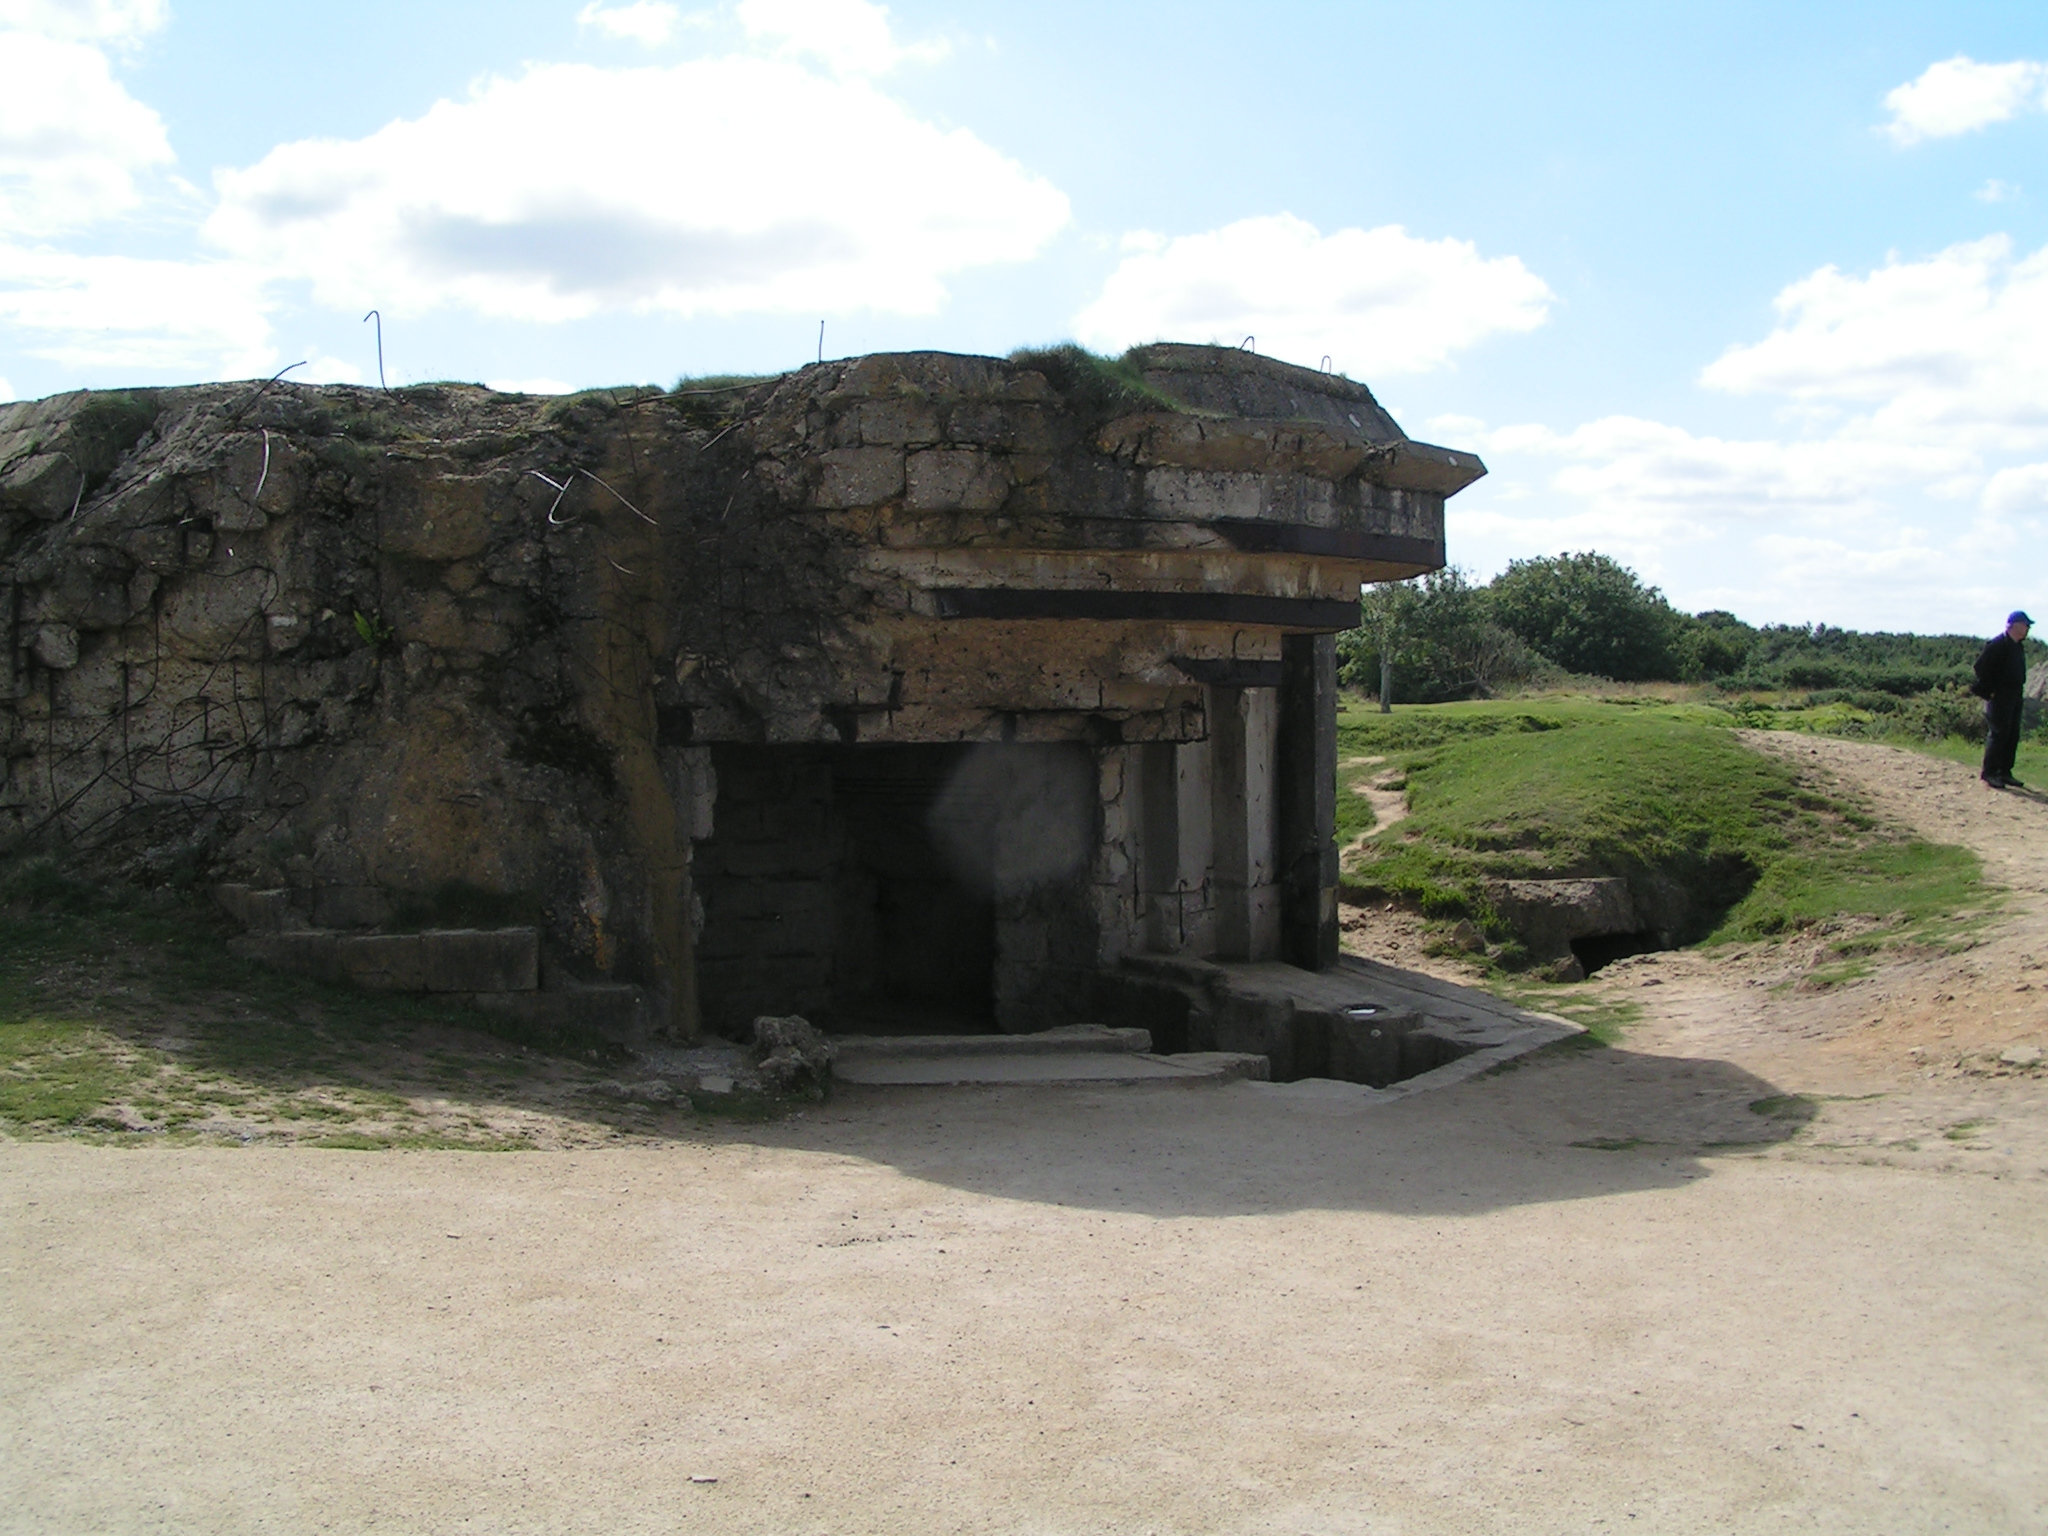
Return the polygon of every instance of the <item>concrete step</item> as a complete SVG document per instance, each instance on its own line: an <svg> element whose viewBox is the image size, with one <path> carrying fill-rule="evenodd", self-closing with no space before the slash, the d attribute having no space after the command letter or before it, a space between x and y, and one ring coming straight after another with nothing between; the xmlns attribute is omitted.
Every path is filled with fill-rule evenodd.
<svg viewBox="0 0 2048 1536"><path fill-rule="evenodd" d="M1151 1033L1143 1028L1116 1028L1094 1024L1080 1024L1025 1034L921 1035L894 1036L846 1034L832 1036L840 1060L907 1057L1018 1057L1030 1055L1139 1054L1152 1051Z"/></svg>
<svg viewBox="0 0 2048 1536"><path fill-rule="evenodd" d="M539 947L537 930L529 926L482 930L430 930L402 933L309 929L247 933L229 941L229 952L284 970L379 991L449 994L534 992L539 988Z"/></svg>
<svg viewBox="0 0 2048 1536"><path fill-rule="evenodd" d="M1265 1080L1270 1067L1266 1057L1255 1053L1217 1052L1153 1055L1148 1030L1079 1025L1022 1035L835 1037L834 1079L850 1084L900 1086L1187 1084L1217 1083L1246 1078Z"/></svg>

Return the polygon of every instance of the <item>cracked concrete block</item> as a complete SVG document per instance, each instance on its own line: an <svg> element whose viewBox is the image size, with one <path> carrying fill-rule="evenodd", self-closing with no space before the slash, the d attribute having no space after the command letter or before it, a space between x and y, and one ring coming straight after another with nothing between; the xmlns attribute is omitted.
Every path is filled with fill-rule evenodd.
<svg viewBox="0 0 2048 1536"><path fill-rule="evenodd" d="M47 624L37 628L30 641L30 651L40 663L55 670L68 670L76 666L79 660L79 635L77 630L67 625Z"/></svg>
<svg viewBox="0 0 2048 1536"><path fill-rule="evenodd" d="M373 928L388 920L390 913L390 899L380 886L337 884L321 884L314 892L312 919L316 927L346 929Z"/></svg>
<svg viewBox="0 0 2048 1536"><path fill-rule="evenodd" d="M68 513L83 482L82 473L67 453L31 453L0 468L0 506L26 511L46 521L59 519Z"/></svg>
<svg viewBox="0 0 2048 1536"><path fill-rule="evenodd" d="M225 574L194 574L167 587L161 606L161 629L170 649L179 657L211 661L228 657L254 660L268 639L263 607L276 588L276 578L263 570L243 570Z"/></svg>
<svg viewBox="0 0 2048 1536"><path fill-rule="evenodd" d="M1251 520L1262 516L1264 499L1259 478L1254 475L1157 467L1144 473L1144 503L1147 516L1189 521L1211 521L1220 519Z"/></svg>
<svg viewBox="0 0 2048 1536"><path fill-rule="evenodd" d="M867 401L857 408L858 433L864 445L913 446L934 443L941 439L937 412L927 402L908 399Z"/></svg>
<svg viewBox="0 0 2048 1536"><path fill-rule="evenodd" d="M486 478L454 474L445 462L418 466L394 487L393 504L381 527L386 550L429 561L448 562L475 558L487 549L493 524L488 500L491 484ZM597 491L599 501L610 501L609 493Z"/></svg>
<svg viewBox="0 0 2048 1536"><path fill-rule="evenodd" d="M426 990L434 992L532 992L539 987L539 947L537 930L529 926L493 930L431 930L421 934Z"/></svg>
<svg viewBox="0 0 2048 1536"><path fill-rule="evenodd" d="M259 532L267 527L269 519L260 508L236 494L226 494L215 497L212 509L213 528L222 533L248 533Z"/></svg>
<svg viewBox="0 0 2048 1536"><path fill-rule="evenodd" d="M813 499L819 508L847 508L872 506L898 498L904 489L904 454L899 448L865 447L831 450L819 456L822 478Z"/></svg>
<svg viewBox="0 0 2048 1536"><path fill-rule="evenodd" d="M907 506L913 510L993 511L1001 507L1009 492L1009 477L999 462L975 450L937 449L910 454L907 466Z"/></svg>
<svg viewBox="0 0 2048 1536"><path fill-rule="evenodd" d="M227 947L232 954L281 970L330 982L339 982L347 979L338 954L340 936L331 932L302 931L247 934L230 940Z"/></svg>
<svg viewBox="0 0 2048 1536"><path fill-rule="evenodd" d="M1497 911L1538 959L1563 955L1572 940L1593 935L1633 933L1645 926L1627 880L1616 877L1499 881L1489 892Z"/></svg>
<svg viewBox="0 0 2048 1536"><path fill-rule="evenodd" d="M339 937L335 943L336 963L346 980L370 990L401 992L428 991L427 951L422 934L369 934Z"/></svg>
<svg viewBox="0 0 2048 1536"><path fill-rule="evenodd" d="M214 887L213 894L218 906L251 933L277 933L287 927L292 917L291 894L288 889L256 889L244 884L224 884Z"/></svg>

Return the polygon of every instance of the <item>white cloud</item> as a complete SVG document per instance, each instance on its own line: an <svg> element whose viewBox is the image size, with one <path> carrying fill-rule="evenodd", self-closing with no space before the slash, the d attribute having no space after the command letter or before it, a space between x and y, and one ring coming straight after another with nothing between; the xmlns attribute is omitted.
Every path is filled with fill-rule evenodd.
<svg viewBox="0 0 2048 1536"><path fill-rule="evenodd" d="M0 34L0 56L7 61L8 85L0 95L0 229L14 236L46 234L85 225L133 207L140 199L135 176L171 162L173 157L163 123L153 110L132 98L112 76L106 57L96 46L25 31Z"/></svg>
<svg viewBox="0 0 2048 1536"><path fill-rule="evenodd" d="M1884 99L1893 116L1883 129L1898 145L1908 146L1926 139L1956 136L2013 118L2029 108L2042 106L2039 91L2048 74L2048 66L2036 61L2022 60L1987 65L1959 55L1930 66L1917 79L1893 89Z"/></svg>
<svg viewBox="0 0 2048 1536"><path fill-rule="evenodd" d="M1998 203L2016 200L2021 194L2021 189L2018 185L1995 178L1989 178L1972 194L1977 200L1988 203Z"/></svg>
<svg viewBox="0 0 2048 1536"><path fill-rule="evenodd" d="M1729 349L1701 375L1707 386L1738 393L1773 393L1798 400L1839 403L1869 411L1856 432L1864 437L1925 439L1951 434L1975 446L2021 450L2048 447L2048 247L2019 260L2003 235L1949 248L1921 261L1892 261L1865 276L1850 275L1828 266L1785 288L1775 300L1780 324L1762 341Z"/></svg>
<svg viewBox="0 0 2048 1536"><path fill-rule="evenodd" d="M606 6L598 0L590 0L578 14L578 23L611 36L656 46L669 40L676 28L680 15L678 7L663 0L635 0L629 4Z"/></svg>
<svg viewBox="0 0 2048 1536"><path fill-rule="evenodd" d="M1470 542L1504 555L1565 548L1602 548L1670 586L1681 603L1729 605L1746 615L1926 629L1949 625L1967 630L2017 600L2001 588L2030 589L2048 578L2041 552L2048 537L2048 248L2021 258L1998 236L1854 275L1830 266L1808 275L1777 296L1778 324L1762 340L1730 348L1701 373L1706 386L1781 402L1783 432L1723 438L1644 418L1610 416L1563 432L1538 424L1472 431L1446 440L1481 448L1495 471L1459 524ZM1517 484L1541 493L1517 500Z"/></svg>
<svg viewBox="0 0 2048 1536"><path fill-rule="evenodd" d="M1095 300L1075 318L1078 340L1109 351L1152 340L1213 341L1236 345L1251 335L1259 352L1314 366L1327 354L1337 369L1369 379L1442 367L1458 352L1495 333L1531 330L1543 323L1555 295L1514 256L1483 258L1469 241L1417 239L1398 226L1341 229L1327 236L1291 213L1246 219L1206 233L1132 245Z"/></svg>
<svg viewBox="0 0 2048 1536"><path fill-rule="evenodd" d="M944 43L932 42L905 47L896 41L889 23L887 8L862 0L739 0L736 14L748 37L788 53L812 56L840 75L877 75L905 61L927 63L943 58L948 50Z"/></svg>
<svg viewBox="0 0 2048 1536"><path fill-rule="evenodd" d="M253 167L216 176L220 202L205 231L216 246L283 276L308 279L320 303L413 314L448 304L508 319L565 320L608 310L666 310L680 315L867 310L923 315L941 306L948 276L970 268L1032 257L1068 220L1065 196L965 131L935 128L862 81L826 78L787 60L722 58L658 68L604 70L582 65L534 66L518 79L488 79L464 102L441 101L419 118L392 122L363 140L307 140L279 146Z"/></svg>
<svg viewBox="0 0 2048 1536"><path fill-rule="evenodd" d="M494 379L486 381L488 388L499 392L536 395L559 395L573 392L574 386L564 381L545 377L518 379Z"/></svg>
<svg viewBox="0 0 2048 1536"><path fill-rule="evenodd" d="M2028 514L2038 517L2048 512L2048 463L2031 463L1999 469L1986 483L1981 500L1986 511L1998 517Z"/></svg>
<svg viewBox="0 0 2048 1536"><path fill-rule="evenodd" d="M120 46L131 45L166 25L169 12L167 0L0 0L0 29L16 30L58 39L105 43Z"/></svg>
<svg viewBox="0 0 2048 1536"><path fill-rule="evenodd" d="M1787 516L1822 514L1832 519L1867 517L1881 510L1883 491L1904 481L1926 484L1967 474L1974 460L1966 450L1939 444L1876 441L1840 435L1814 440L1731 439L1693 434L1684 428L1641 418L1614 415L1561 434L1543 426L1509 426L1484 435L1484 452L1530 455L1564 462L1552 481L1605 536L1680 541L1725 534L1732 523L1780 524Z"/></svg>
<svg viewBox="0 0 2048 1536"><path fill-rule="evenodd" d="M4 377L0 377L0 403L10 403L16 400L17 396L12 386Z"/></svg>
<svg viewBox="0 0 2048 1536"><path fill-rule="evenodd" d="M0 247L0 324L23 334L17 350L77 370L128 369L212 377L267 375L276 366L259 274L236 263L153 260L111 256L82 256L45 248Z"/></svg>

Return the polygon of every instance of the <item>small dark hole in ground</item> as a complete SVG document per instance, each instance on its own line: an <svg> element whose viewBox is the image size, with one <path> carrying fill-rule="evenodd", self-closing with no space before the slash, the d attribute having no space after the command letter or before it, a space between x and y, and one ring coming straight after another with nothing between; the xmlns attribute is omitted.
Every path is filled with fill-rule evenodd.
<svg viewBox="0 0 2048 1536"><path fill-rule="evenodd" d="M1570 941L1571 950L1588 976L1616 961L1635 955L1659 951L1664 947L1654 932L1643 932L1591 935Z"/></svg>

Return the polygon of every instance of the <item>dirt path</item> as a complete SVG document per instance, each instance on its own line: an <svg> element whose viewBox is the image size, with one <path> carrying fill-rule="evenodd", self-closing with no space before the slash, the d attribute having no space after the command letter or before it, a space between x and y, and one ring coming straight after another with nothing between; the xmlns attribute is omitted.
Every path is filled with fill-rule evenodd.
<svg viewBox="0 0 2048 1536"><path fill-rule="evenodd" d="M1879 816L1932 841L1969 847L1983 859L1988 880L2007 889L2007 906L1977 944L1961 953L1889 959L1864 979L1818 989L1804 978L1825 953L1828 936L1781 945L1639 957L1603 972L1594 987L1642 1003L1647 1024L1629 1038L1633 1047L1716 1055L1820 1100L1805 1144L1907 1163L2042 1173L2048 1166L2048 796L1988 790L1968 767L1884 746L1781 733L1744 732L1751 746L1786 760L1812 782L1865 799Z"/></svg>
<svg viewBox="0 0 2048 1536"><path fill-rule="evenodd" d="M1976 845L2016 889L2007 923L1968 954L1898 964L1846 989L1800 992L1801 951L1644 957L1587 984L1647 1005L1622 1049L1563 1052L1444 1092L1359 1111L1301 1089L854 1092L799 1120L629 1148L492 1155L0 1144L0 1532L1516 1532L2029 1532L2048 1527L2048 1147L2039 1079L1996 1055L2044 1033L2031 957L2042 956L2048 805L1995 796L1943 765L1838 743L1769 739L1934 834Z"/></svg>

